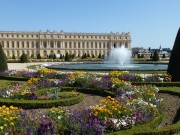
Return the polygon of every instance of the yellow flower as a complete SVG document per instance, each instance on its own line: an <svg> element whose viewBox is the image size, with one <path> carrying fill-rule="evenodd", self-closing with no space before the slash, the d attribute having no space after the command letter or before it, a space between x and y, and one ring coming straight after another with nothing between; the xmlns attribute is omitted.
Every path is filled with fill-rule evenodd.
<svg viewBox="0 0 180 135"><path fill-rule="evenodd" d="M5 128L2 126L0 126L0 129L3 130Z"/></svg>
<svg viewBox="0 0 180 135"><path fill-rule="evenodd" d="M10 109L14 109L14 107L12 106L10 106Z"/></svg>
<svg viewBox="0 0 180 135"><path fill-rule="evenodd" d="M4 124L4 127L8 126L6 125L8 124Z"/></svg>
<svg viewBox="0 0 180 135"><path fill-rule="evenodd" d="M15 124L12 122L9 124L12 126Z"/></svg>
<svg viewBox="0 0 180 135"><path fill-rule="evenodd" d="M13 120L13 117L8 118L11 120Z"/></svg>
<svg viewBox="0 0 180 135"><path fill-rule="evenodd" d="M94 114L94 116L97 116L98 114L97 110Z"/></svg>
<svg viewBox="0 0 180 135"><path fill-rule="evenodd" d="M4 109L7 107L4 105L1 107Z"/></svg>

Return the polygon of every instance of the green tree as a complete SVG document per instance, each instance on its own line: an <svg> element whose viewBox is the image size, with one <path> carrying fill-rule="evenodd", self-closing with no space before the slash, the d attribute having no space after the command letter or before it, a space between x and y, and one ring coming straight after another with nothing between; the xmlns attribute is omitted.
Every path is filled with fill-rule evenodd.
<svg viewBox="0 0 180 135"><path fill-rule="evenodd" d="M100 53L98 56L98 58L101 58L102 57Z"/></svg>
<svg viewBox="0 0 180 135"><path fill-rule="evenodd" d="M180 28L179 28L174 44L171 54L169 62L167 71L172 77L172 81L180 81Z"/></svg>
<svg viewBox="0 0 180 135"><path fill-rule="evenodd" d="M159 61L159 55L156 49L153 56L153 59L151 60L155 61Z"/></svg>
<svg viewBox="0 0 180 135"><path fill-rule="evenodd" d="M29 60L28 55L24 53L23 53L20 58L20 62L25 63L27 63Z"/></svg>
<svg viewBox="0 0 180 135"><path fill-rule="evenodd" d="M14 59L15 61L16 58L14 54L13 53L12 59Z"/></svg>
<svg viewBox="0 0 180 135"><path fill-rule="evenodd" d="M34 56L34 54L31 54L31 58L35 57Z"/></svg>
<svg viewBox="0 0 180 135"><path fill-rule="evenodd" d="M60 53L60 58L58 59L63 59L63 55L61 54Z"/></svg>
<svg viewBox="0 0 180 135"><path fill-rule="evenodd" d="M138 58L141 58L141 56L142 55L138 54Z"/></svg>
<svg viewBox="0 0 180 135"><path fill-rule="evenodd" d="M68 51L65 55L65 61L72 61L72 59L70 55L69 56Z"/></svg>
<svg viewBox="0 0 180 135"><path fill-rule="evenodd" d="M144 58L144 54L143 55L142 53L141 58Z"/></svg>
<svg viewBox="0 0 180 135"><path fill-rule="evenodd" d="M90 57L90 54L88 52L87 57Z"/></svg>
<svg viewBox="0 0 180 135"><path fill-rule="evenodd" d="M165 54L163 54L162 58L166 58Z"/></svg>
<svg viewBox="0 0 180 135"><path fill-rule="evenodd" d="M95 58L95 56L96 55L92 54L92 58Z"/></svg>
<svg viewBox="0 0 180 135"><path fill-rule="evenodd" d="M37 55L37 59L41 59L41 56L39 52Z"/></svg>
<svg viewBox="0 0 180 135"><path fill-rule="evenodd" d="M2 47L0 43L0 71L3 71L8 70L7 59Z"/></svg>

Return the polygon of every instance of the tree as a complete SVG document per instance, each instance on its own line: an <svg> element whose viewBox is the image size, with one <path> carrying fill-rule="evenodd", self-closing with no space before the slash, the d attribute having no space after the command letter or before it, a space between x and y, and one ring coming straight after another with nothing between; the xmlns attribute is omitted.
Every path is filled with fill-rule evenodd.
<svg viewBox="0 0 180 135"><path fill-rule="evenodd" d="M53 59L54 55L55 54L49 54L49 59Z"/></svg>
<svg viewBox="0 0 180 135"><path fill-rule="evenodd" d="M14 59L15 61L16 58L14 54L13 53L12 59Z"/></svg>
<svg viewBox="0 0 180 135"><path fill-rule="evenodd" d="M166 58L165 54L163 54L162 58Z"/></svg>
<svg viewBox="0 0 180 135"><path fill-rule="evenodd" d="M7 59L2 47L0 43L0 71L3 71L8 70Z"/></svg>
<svg viewBox="0 0 180 135"><path fill-rule="evenodd" d="M101 58L101 54L100 55L99 53L98 58Z"/></svg>
<svg viewBox="0 0 180 135"><path fill-rule="evenodd" d="M53 59L56 59L56 54L54 54L53 57Z"/></svg>
<svg viewBox="0 0 180 135"><path fill-rule="evenodd" d="M92 58L95 58L95 56L96 55L92 54Z"/></svg>
<svg viewBox="0 0 180 135"><path fill-rule="evenodd" d="M72 61L72 59L70 55L69 56L68 51L65 55L65 61Z"/></svg>
<svg viewBox="0 0 180 135"><path fill-rule="evenodd" d="M102 59L106 58L104 56L104 53L101 57Z"/></svg>
<svg viewBox="0 0 180 135"><path fill-rule="evenodd" d="M88 52L87 57L90 57L90 54Z"/></svg>
<svg viewBox="0 0 180 135"><path fill-rule="evenodd" d="M174 44L171 54L168 66L167 73L169 73L172 77L172 81L180 81L180 28L179 28Z"/></svg>
<svg viewBox="0 0 180 135"><path fill-rule="evenodd" d="M61 54L60 53L60 58L58 59L63 59L63 55Z"/></svg>
<svg viewBox="0 0 180 135"><path fill-rule="evenodd" d="M143 55L142 53L141 58L144 58L144 54Z"/></svg>
<svg viewBox="0 0 180 135"><path fill-rule="evenodd" d="M151 48L149 47L148 51L149 49L149 52L151 52Z"/></svg>
<svg viewBox="0 0 180 135"><path fill-rule="evenodd" d="M153 57L152 53L151 52L150 59L154 58Z"/></svg>
<svg viewBox="0 0 180 135"><path fill-rule="evenodd" d="M138 54L138 58L141 58L141 56L142 55Z"/></svg>
<svg viewBox="0 0 180 135"><path fill-rule="evenodd" d="M29 60L28 55L24 53L23 53L20 58L20 62L25 63L27 63Z"/></svg>
<svg viewBox="0 0 180 135"><path fill-rule="evenodd" d="M41 56L39 52L37 55L37 59L41 59Z"/></svg>
<svg viewBox="0 0 180 135"><path fill-rule="evenodd" d="M156 49L153 56L153 59L151 60L155 61L159 61L159 55Z"/></svg>
<svg viewBox="0 0 180 135"><path fill-rule="evenodd" d="M31 58L35 57L34 56L34 54L31 54Z"/></svg>

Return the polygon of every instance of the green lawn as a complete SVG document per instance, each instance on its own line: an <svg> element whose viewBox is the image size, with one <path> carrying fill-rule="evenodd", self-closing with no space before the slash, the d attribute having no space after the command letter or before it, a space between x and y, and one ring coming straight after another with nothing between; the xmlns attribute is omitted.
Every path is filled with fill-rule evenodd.
<svg viewBox="0 0 180 135"><path fill-rule="evenodd" d="M180 93L180 87L159 87L160 92L161 91L165 91L163 92L168 91L166 92L170 91L173 92Z"/></svg>

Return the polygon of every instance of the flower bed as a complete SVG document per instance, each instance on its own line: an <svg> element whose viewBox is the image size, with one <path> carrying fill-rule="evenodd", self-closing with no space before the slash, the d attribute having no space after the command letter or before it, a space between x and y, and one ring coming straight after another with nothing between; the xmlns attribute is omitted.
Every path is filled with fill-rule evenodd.
<svg viewBox="0 0 180 135"><path fill-rule="evenodd" d="M63 96L60 93L62 92L60 88L63 87L80 87L79 91L87 91L85 89L91 88L94 93L111 93L115 97L108 96L101 101L99 105L91 107L89 109L81 111L69 111L62 108L55 108L51 109L48 113L44 113L32 112L33 116L24 110L19 113L19 117L16 123L18 127L19 122L24 128L20 130L11 128L11 131L3 130L2 132L14 133L41 134L101 134L108 133L121 130L129 129L139 124L146 123L153 120L159 115L159 108L161 99L158 98L158 87L148 85L144 86L137 86L131 85L131 83L121 78L126 75L126 73L116 72L112 72L108 75L93 74L85 72L75 72L71 74L58 74L54 71L50 71L46 69L42 69L44 70L38 71L39 77L34 78L30 78L26 84L14 83L11 85L2 89L0 94L1 98L0 101L0 105L4 105L6 103L7 106L13 105L14 106L20 106L24 108L36 108L49 107L63 105L68 105L76 103L82 100L83 96L73 91L71 94L66 92ZM26 119L27 121L23 120Z"/></svg>

